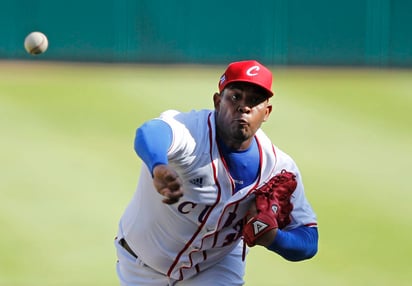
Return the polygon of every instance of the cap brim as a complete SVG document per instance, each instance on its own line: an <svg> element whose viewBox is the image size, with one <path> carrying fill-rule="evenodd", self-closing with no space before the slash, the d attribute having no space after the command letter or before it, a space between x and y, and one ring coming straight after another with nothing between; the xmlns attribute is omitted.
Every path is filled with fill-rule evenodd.
<svg viewBox="0 0 412 286"><path fill-rule="evenodd" d="M257 86L261 88L266 91L268 95L267 97L269 98L273 96L275 94L270 90L265 87L266 86L260 85L260 84L253 81L243 80L231 80L226 82L222 89L223 90L228 84L236 82L244 82L252 84Z"/></svg>

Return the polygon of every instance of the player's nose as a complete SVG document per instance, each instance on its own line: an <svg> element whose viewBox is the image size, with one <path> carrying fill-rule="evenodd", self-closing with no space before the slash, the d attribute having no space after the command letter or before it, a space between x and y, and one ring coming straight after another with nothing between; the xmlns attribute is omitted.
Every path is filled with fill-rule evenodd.
<svg viewBox="0 0 412 286"><path fill-rule="evenodd" d="M243 113L249 113L251 108L246 104L244 102L243 104L239 104L238 108L237 109L238 112Z"/></svg>

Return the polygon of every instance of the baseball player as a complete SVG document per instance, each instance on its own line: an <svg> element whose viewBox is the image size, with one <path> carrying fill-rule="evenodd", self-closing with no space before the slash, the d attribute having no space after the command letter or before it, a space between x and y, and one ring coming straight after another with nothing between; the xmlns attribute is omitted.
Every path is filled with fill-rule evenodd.
<svg viewBox="0 0 412 286"><path fill-rule="evenodd" d="M272 75L269 69L254 60L230 63L218 83L219 92L213 95L214 110L201 110L184 113L173 110L166 111L157 118L146 122L137 129L134 146L136 152L143 162L138 186L120 221L115 244L117 251L117 273L121 285L194 285L199 286L222 285L244 285L245 257L250 246L260 245L290 261L299 261L311 258L317 253L318 241L317 218L305 196L301 175L293 159L274 145L259 127L268 119L273 107L269 101L272 96Z"/></svg>

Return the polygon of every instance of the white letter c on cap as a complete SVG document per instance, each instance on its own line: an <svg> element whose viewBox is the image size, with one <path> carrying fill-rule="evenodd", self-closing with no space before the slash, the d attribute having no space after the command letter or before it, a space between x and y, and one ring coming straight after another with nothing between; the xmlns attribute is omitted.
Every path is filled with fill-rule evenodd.
<svg viewBox="0 0 412 286"><path fill-rule="evenodd" d="M260 69L259 66L253 66L249 68L246 72L247 75L250 76L255 76L259 74L257 73L259 70Z"/></svg>

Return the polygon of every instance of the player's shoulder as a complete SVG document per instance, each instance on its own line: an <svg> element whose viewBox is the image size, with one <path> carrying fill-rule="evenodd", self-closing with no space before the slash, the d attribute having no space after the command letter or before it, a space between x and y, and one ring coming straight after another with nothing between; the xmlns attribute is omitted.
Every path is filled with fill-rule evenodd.
<svg viewBox="0 0 412 286"><path fill-rule="evenodd" d="M292 156L287 153L275 145L273 145L275 155L276 159L276 164L275 169L277 170L276 173L277 173L284 169L294 173L295 175L299 175L300 172L296 162L295 161Z"/></svg>
<svg viewBox="0 0 412 286"><path fill-rule="evenodd" d="M211 110L206 109L198 110L193 110L186 112L179 111L177 110L172 109L164 111L160 114L160 118L163 119L172 119L181 121L184 120L189 120L189 121L193 120L197 118L202 118L207 117L209 113L210 115Z"/></svg>
<svg viewBox="0 0 412 286"><path fill-rule="evenodd" d="M168 110L164 112L160 115L160 119L164 121L170 125L174 129L182 129L187 130L191 133L196 133L201 132L206 128L207 124L208 118L212 111L210 110L205 109L201 110L192 110L187 112L183 112L175 110Z"/></svg>
<svg viewBox="0 0 412 286"><path fill-rule="evenodd" d="M292 157L292 156L287 153L287 152L283 150L273 143L269 137L263 132L260 128L256 134L260 142L267 146L270 146L271 150L271 152L273 155L276 162L276 169L285 169L297 172L298 171L296 163Z"/></svg>
<svg viewBox="0 0 412 286"><path fill-rule="evenodd" d="M177 110L171 109L169 110L164 111L160 114L159 118L172 118L178 114L182 113L181 112Z"/></svg>

